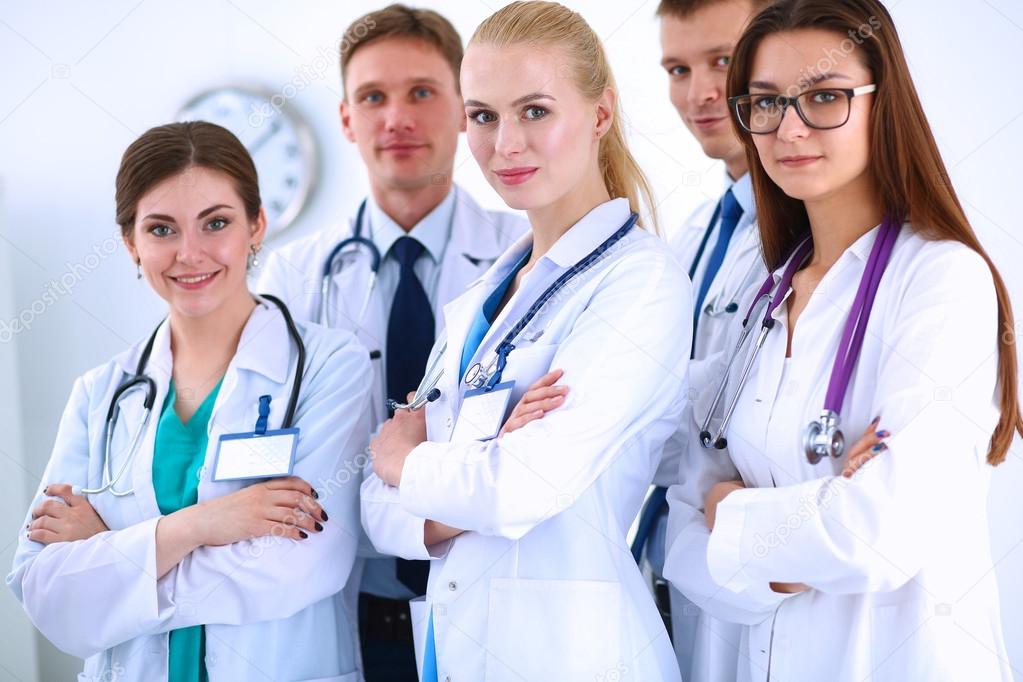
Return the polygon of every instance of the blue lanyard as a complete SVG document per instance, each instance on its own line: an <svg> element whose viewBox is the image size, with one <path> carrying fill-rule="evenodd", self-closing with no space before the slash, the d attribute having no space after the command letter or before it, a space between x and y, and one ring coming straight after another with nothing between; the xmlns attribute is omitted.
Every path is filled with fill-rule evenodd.
<svg viewBox="0 0 1023 682"><path fill-rule="evenodd" d="M513 341L527 326L549 300L573 278L590 267L610 248L628 233L638 221L638 214L632 213L626 222L613 234L581 260L566 271L532 304L525 314L511 329L497 347L497 363L495 371L486 384L485 390L490 392L500 381L509 355L515 348Z"/></svg>

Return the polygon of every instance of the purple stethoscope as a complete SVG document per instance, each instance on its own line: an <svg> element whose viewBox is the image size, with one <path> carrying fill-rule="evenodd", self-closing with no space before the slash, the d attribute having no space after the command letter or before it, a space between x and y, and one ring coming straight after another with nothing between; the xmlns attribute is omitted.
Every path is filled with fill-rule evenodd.
<svg viewBox="0 0 1023 682"><path fill-rule="evenodd" d="M890 213L883 221L869 256L839 344L820 417L809 424L803 432L803 445L808 461L815 465L827 455L838 459L844 452L845 440L839 426L841 409L854 367L857 362L877 289L888 262L901 226ZM725 449L728 441L724 436L749 374L769 332L775 325L773 315L791 286L792 278L812 250L812 239L806 238L793 250L775 290L774 273L768 274L742 322L742 331L700 432L700 443L705 448ZM752 352L742 368L737 388L729 402L716 437L711 437L710 422L724 396L731 370L754 326L748 324L762 304L766 306L760 332Z"/></svg>

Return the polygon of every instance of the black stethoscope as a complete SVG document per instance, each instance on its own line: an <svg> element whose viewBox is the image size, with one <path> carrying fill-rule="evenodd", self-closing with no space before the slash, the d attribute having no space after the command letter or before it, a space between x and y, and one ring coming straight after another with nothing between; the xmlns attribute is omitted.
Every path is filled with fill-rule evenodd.
<svg viewBox="0 0 1023 682"><path fill-rule="evenodd" d="M164 322L160 323L150 336L139 358L134 375L122 382L114 392L107 412L102 467L103 481L101 487L74 489L74 494L95 495L108 492L117 498L133 494L135 489L121 490L116 489L116 483L121 480L136 455L140 441L150 421L157 393L156 382L145 373L159 329ZM127 456L115 475L111 470L110 448L115 425L119 412L119 402L126 393L141 388L145 394L143 402L144 416L131 440ZM280 300L272 295L262 294L260 298L273 302L279 309L287 326L288 332L298 351L298 361L289 400L281 428L290 428L293 424L304 371L306 348L287 306Z"/></svg>

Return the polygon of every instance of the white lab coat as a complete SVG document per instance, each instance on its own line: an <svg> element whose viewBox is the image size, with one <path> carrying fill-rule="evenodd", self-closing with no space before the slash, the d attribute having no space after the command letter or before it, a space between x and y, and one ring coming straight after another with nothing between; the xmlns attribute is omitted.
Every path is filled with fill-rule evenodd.
<svg viewBox="0 0 1023 682"><path fill-rule="evenodd" d="M721 266L705 298L704 307L712 305L714 313L701 312L689 374L690 398L679 427L666 444L655 482L666 487L677 484L682 459L688 451L709 408L733 346L732 333L747 311L756 289L768 274L763 260L750 177L748 173L731 186L744 211L733 235ZM687 682L732 682L736 681L741 630L738 625L717 619L696 606L669 583L673 642L680 667ZM689 272L719 200L715 199L704 204L693 214L670 243L682 266ZM657 524L648 554L657 571L662 571L667 533L666 514ZM694 290L702 280L720 231L720 219L706 244L696 272ZM709 476L702 480L685 482L705 492L720 478ZM725 458L723 470L714 470L716 476L739 478ZM721 312L732 301L739 305L735 313ZM704 457L702 449L697 445L691 456Z"/></svg>
<svg viewBox="0 0 1023 682"><path fill-rule="evenodd" d="M984 463L990 437L999 416L995 390L998 330L996 296L988 266L978 255L959 243L928 241L904 225L877 294L861 351L842 409L842 426L850 448L875 416L881 415L880 428L891 431L888 447L851 480L839 476L846 457L810 465L800 444L804 427L819 416L840 335L878 228L858 239L825 275L798 320L791 359L786 360L787 306L782 304L727 431L728 451L704 451L683 461L682 484L670 489L669 549L664 573L691 600L717 617L744 624L739 680L830 680L834 682L906 680L1011 680L1001 631L997 590L989 546L986 497L991 468ZM714 478L727 457L748 488L731 494L718 507L713 533L706 530L700 486L684 483ZM796 595L777 594L768 586L771 581L807 583L813 589Z"/></svg>
<svg viewBox="0 0 1023 682"><path fill-rule="evenodd" d="M516 215L482 209L464 189L452 188L456 195L450 238L441 263L436 295L433 301L437 333L443 329L443 306L464 292L467 286L486 272L496 259L527 230L527 223ZM257 291L277 295L288 305L296 319L319 322L321 301L321 277L327 256L340 241L353 235L355 215L344 224L321 230L315 234L285 245L268 254L255 287ZM360 326L357 319L365 297L371 263L367 247L361 247L357 254L346 259L339 256L340 269L332 278L330 299L335 309L331 313L330 326L354 332L367 349L385 354L388 321L384 312L386 302L377 286ZM379 424L387 419L385 357L373 360L375 378L372 385L373 424Z"/></svg>
<svg viewBox="0 0 1023 682"><path fill-rule="evenodd" d="M515 214L485 210L476 203L467 191L453 186L455 201L449 239L439 266L440 271L435 291L427 291L433 302L437 334L443 331L443 306L464 292L467 286L486 272L498 257L528 229L526 221ZM368 247L361 247L353 256L339 256L331 284L331 326L352 331L369 350L374 352L371 392L372 427L376 427L387 419L385 361L388 321L385 311L389 302L378 283L361 322L357 319L366 294L371 263ZM284 245L268 254L257 281L256 290L276 295L287 303L296 319L320 322L322 272L327 258L336 245L354 233L356 217L354 213L346 222ZM353 572L353 579L345 589L347 604L355 620L360 583L365 591L391 598L407 598L411 593L395 576L394 559L377 554L364 537ZM367 209L362 230L363 236L368 237L369 213Z"/></svg>
<svg viewBox="0 0 1023 682"><path fill-rule="evenodd" d="M104 492L89 499L110 530L81 541L41 545L21 534L8 583L36 627L60 649L87 660L80 680L154 681L167 678L168 630L206 623L206 665L211 682L261 679L348 682L358 679L351 630L339 596L353 563L360 526L358 512L359 459L367 443L369 365L364 348L349 334L298 323L307 351L304 379L294 424L301 429L294 473L316 487L329 517L323 531L299 542L270 536L223 546L198 548L162 578L156 579L155 530L160 517L152 481L152 458L159 415L168 391L172 363L169 328L165 322L158 333L147 371L158 387L152 417L133 462L118 488L134 486L135 494L119 498ZM279 428L291 390L298 352L275 305L266 302L256 307L241 335L237 353L228 367L209 422L209 444L198 490L199 503L242 489L246 482L212 482L212 464L220 434L253 430L257 416L259 395L272 395L269 428ZM142 342L77 379L60 425L54 449L32 506L42 501L44 485L63 482L89 487L100 486L106 412L115 388L134 373ZM115 472L143 415L142 391L125 394L112 445Z"/></svg>
<svg viewBox="0 0 1023 682"><path fill-rule="evenodd" d="M661 240L636 227L591 270L572 281L543 314L542 336L532 326L510 355L503 379L517 382L509 406L514 405L526 387L551 368L561 368L570 391L564 406L504 437L485 442L449 443L465 387L458 376L462 347L471 323L484 301L531 244L531 234L522 239L480 280L445 309L448 331L440 398L427 406L428 439L406 459L399 491L370 473L362 488L363 523L378 550L411 558L433 559L426 598L412 603L417 652L421 664L428 617L432 607L440 678L443 682L524 680L679 680L679 673L666 633L628 547L625 536L651 481L664 441L674 428L683 408L691 322L687 311L690 292L686 276ZM599 206L568 231L530 271L494 323L473 359L490 362L497 344L547 286L619 228L628 215L628 202L618 199ZM467 531L453 539L430 547L423 545L426 517Z"/></svg>

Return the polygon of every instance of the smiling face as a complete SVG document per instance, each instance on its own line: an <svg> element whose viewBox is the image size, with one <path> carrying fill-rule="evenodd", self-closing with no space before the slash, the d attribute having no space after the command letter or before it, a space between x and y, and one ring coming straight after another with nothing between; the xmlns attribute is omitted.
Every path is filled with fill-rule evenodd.
<svg viewBox="0 0 1023 682"><path fill-rule="evenodd" d="M488 181L511 208L529 211L555 205L584 185L602 184L598 162L599 139L611 126L614 96L608 89L595 102L587 100L579 90L564 55L558 49L522 44L504 45L472 44L466 52L462 67L462 85L467 121L467 137L471 151Z"/></svg>
<svg viewBox="0 0 1023 682"><path fill-rule="evenodd" d="M700 144L707 156L725 161L729 171L736 177L746 171L745 154L733 131L726 96L726 75L733 50L753 10L752 3L744 0L726 0L705 6L682 18L667 14L661 17L662 65L669 75L669 96L683 122Z"/></svg>
<svg viewBox="0 0 1023 682"><path fill-rule="evenodd" d="M808 127L791 105L785 113L778 130L773 133L752 136L761 162L770 178L789 196L805 201L823 200L857 183L869 183L870 116L873 94L862 94L851 99L848 120L843 126L825 131ZM839 48L846 36L819 29L800 29L766 36L757 48L751 71L749 89L750 94L779 94L795 96L805 91L827 88L849 89L873 83L872 74L862 62L858 51L844 52Z"/></svg>
<svg viewBox="0 0 1023 682"><path fill-rule="evenodd" d="M437 182L438 176L450 177L459 134L464 128L465 122L452 68L437 48L421 40L404 38L389 38L376 41L359 48L351 57L344 76L345 99L340 108L343 132L346 138L356 144L373 181L388 189L413 189Z"/></svg>
<svg viewBox="0 0 1023 682"><path fill-rule="evenodd" d="M252 246L261 244L267 223L262 210L255 221L249 220L232 179L224 173L201 167L191 167L156 184L139 199L134 227L125 241L131 255L156 293L168 303L173 314L191 317L202 317L223 310L225 306L251 301L246 280L247 261Z"/></svg>

